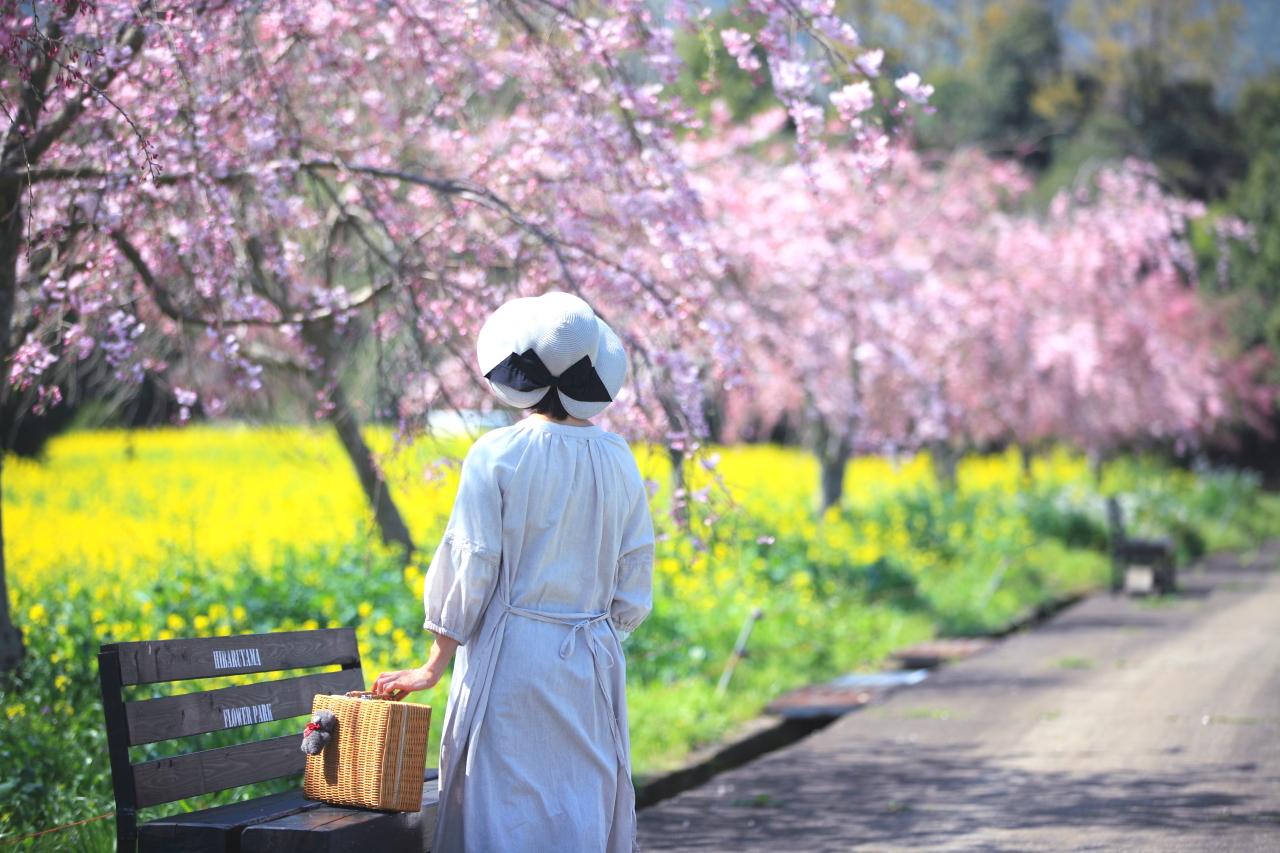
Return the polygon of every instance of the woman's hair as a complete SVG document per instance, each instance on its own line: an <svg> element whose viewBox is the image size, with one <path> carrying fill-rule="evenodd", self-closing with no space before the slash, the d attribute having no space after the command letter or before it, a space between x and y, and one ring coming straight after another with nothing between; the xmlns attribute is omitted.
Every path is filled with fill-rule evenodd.
<svg viewBox="0 0 1280 853"><path fill-rule="evenodd" d="M549 388L546 394L537 402L527 409L532 412L544 415L554 420L560 421L567 420L569 415L560 399L558 392L553 388Z"/></svg>

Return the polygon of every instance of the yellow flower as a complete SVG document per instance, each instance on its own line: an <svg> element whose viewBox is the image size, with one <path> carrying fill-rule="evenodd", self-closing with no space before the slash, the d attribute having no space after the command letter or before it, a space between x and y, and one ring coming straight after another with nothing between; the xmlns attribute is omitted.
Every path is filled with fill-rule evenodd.
<svg viewBox="0 0 1280 853"><path fill-rule="evenodd" d="M855 563L860 564L869 564L874 563L880 559L883 555L881 549L873 542L865 541L858 544L853 551L852 556Z"/></svg>
<svg viewBox="0 0 1280 853"><path fill-rule="evenodd" d="M28 611L28 618L31 623L38 624L42 622L47 614L46 608L41 604L35 604L30 607Z"/></svg>
<svg viewBox="0 0 1280 853"><path fill-rule="evenodd" d="M424 576L420 569L415 565L409 565L404 570L403 576L407 586L416 593L420 593Z"/></svg>

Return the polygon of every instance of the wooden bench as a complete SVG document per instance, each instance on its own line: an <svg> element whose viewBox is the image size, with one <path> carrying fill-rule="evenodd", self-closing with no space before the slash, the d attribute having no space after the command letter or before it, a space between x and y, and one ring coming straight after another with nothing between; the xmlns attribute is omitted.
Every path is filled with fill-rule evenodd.
<svg viewBox="0 0 1280 853"><path fill-rule="evenodd" d="M1123 515L1119 500L1113 495L1106 500L1108 518L1112 563L1111 587L1113 592L1120 592L1127 588L1126 578L1131 566L1146 566L1152 571L1151 588L1155 593L1164 594L1174 592L1176 585L1176 570L1172 543L1166 539L1135 539L1128 536L1125 530Z"/></svg>
<svg viewBox="0 0 1280 853"><path fill-rule="evenodd" d="M369 849L428 850L435 825L437 798L435 770L425 774L422 811L415 813L391 813L334 807L304 799L300 789L193 812L180 813L138 824L138 809L302 773L306 756L300 751L302 719L294 733L134 763L128 750L133 747L243 727L248 735L255 724L309 715L314 694L365 689L354 629L345 628L114 644L101 645L98 662L116 810L119 851L218 851L224 853L349 850L363 844ZM341 669L182 694L125 701L124 687L250 673L336 666Z"/></svg>

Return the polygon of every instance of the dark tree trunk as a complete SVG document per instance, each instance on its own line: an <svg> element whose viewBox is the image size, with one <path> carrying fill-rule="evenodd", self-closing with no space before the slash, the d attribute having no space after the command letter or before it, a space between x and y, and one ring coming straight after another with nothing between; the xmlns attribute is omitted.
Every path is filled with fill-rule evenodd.
<svg viewBox="0 0 1280 853"><path fill-rule="evenodd" d="M362 489L373 512L383 543L399 545L402 549L402 558L407 564L415 550L410 532L391 495L382 470L360 432L360 422L345 393L340 378L340 353L345 351L329 321L303 324L302 331L303 339L320 357L322 363L318 371L303 370L303 374L317 392L325 396L330 402L326 418L334 427L340 442L355 470Z"/></svg>
<svg viewBox="0 0 1280 853"><path fill-rule="evenodd" d="M670 477L671 499L671 517L678 525L687 529L689 516L688 509L689 498L684 466L686 453L683 446L676 448L668 441L666 448L671 467ZM668 422L674 431L679 425L686 424L683 414L675 401L666 395L658 394L657 399L665 414ZM688 437L686 429L686 441Z"/></svg>
<svg viewBox="0 0 1280 853"><path fill-rule="evenodd" d="M685 451L667 445L667 452L671 467L670 485L672 492L671 510L674 520L682 526L686 526L688 521L688 504L689 496L684 471Z"/></svg>
<svg viewBox="0 0 1280 853"><path fill-rule="evenodd" d="M0 506L0 673L15 669L21 661L25 653L21 632L11 620L5 573L3 528L2 521L2 506ZM2 480L3 464L3 451L0 451L0 480Z"/></svg>
<svg viewBox="0 0 1280 853"><path fill-rule="evenodd" d="M832 431L825 423L819 422L813 429L813 451L818 459L820 467L820 505L823 512L840 503L843 497L844 477L852 450L851 442L845 434Z"/></svg>
<svg viewBox="0 0 1280 853"><path fill-rule="evenodd" d="M374 513L383 543L400 545L404 553L404 560L408 560L415 550L409 530L393 500L381 469L360 431L360 424L340 384L335 382L328 392L331 405L326 419L333 425L341 443L354 467L363 491Z"/></svg>
<svg viewBox="0 0 1280 853"><path fill-rule="evenodd" d="M1087 455L1089 467L1096 488L1100 490L1103 484L1104 470L1107 459L1107 454L1102 451L1089 451Z"/></svg>
<svg viewBox="0 0 1280 853"><path fill-rule="evenodd" d="M952 446L945 442L937 442L931 447L931 451L935 472L941 488L946 491L951 492L955 490L957 481L956 471L958 462L958 455Z"/></svg>
<svg viewBox="0 0 1280 853"><path fill-rule="evenodd" d="M821 469L821 482L822 508L824 512L832 506L837 506L843 498L844 478L848 463L848 453L824 456L820 459Z"/></svg>
<svg viewBox="0 0 1280 853"><path fill-rule="evenodd" d="M17 261L21 243L22 209L20 191L0 193L0 366L6 372L13 351L12 326L17 284ZM8 671L17 667L24 654L21 632L11 620L6 580L6 568L2 518L0 513L0 671ZM8 381L0 374L0 403L9 395ZM0 448L0 480L3 472L3 450Z"/></svg>
<svg viewBox="0 0 1280 853"><path fill-rule="evenodd" d="M1029 486L1034 483L1034 455L1031 449L1025 445L1018 445L1023 480L1025 485Z"/></svg>

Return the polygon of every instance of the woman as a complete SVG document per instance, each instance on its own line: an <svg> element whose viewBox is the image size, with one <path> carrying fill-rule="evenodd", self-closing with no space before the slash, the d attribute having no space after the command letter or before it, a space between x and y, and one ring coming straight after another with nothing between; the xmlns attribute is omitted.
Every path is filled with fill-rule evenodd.
<svg viewBox="0 0 1280 853"><path fill-rule="evenodd" d="M427 664L417 669L379 674L373 689L399 696L435 685L457 652L442 734L440 814L433 851L635 851L635 819L625 695L625 662L620 643L650 613L654 534L642 478L626 441L588 421L613 401L627 374L627 359L620 340L583 300L562 292L506 302L485 323L476 342L480 366L494 393L505 403L534 411L518 423L483 434L464 458L457 499L424 583L425 627L436 636Z"/></svg>

